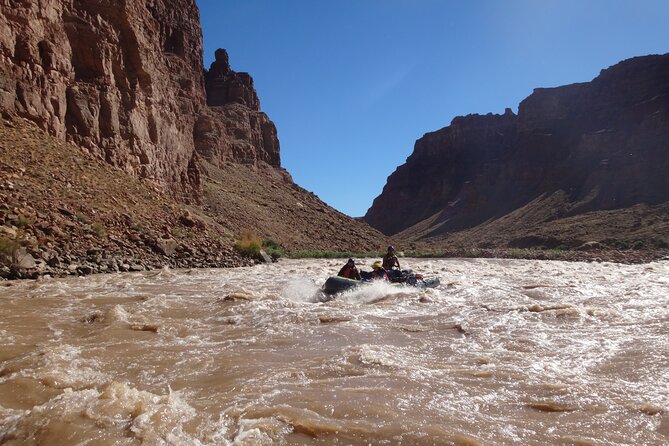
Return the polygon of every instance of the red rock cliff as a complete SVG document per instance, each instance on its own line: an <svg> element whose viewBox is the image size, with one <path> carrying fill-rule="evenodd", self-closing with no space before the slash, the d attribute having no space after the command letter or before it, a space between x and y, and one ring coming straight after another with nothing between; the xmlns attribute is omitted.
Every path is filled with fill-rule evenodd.
<svg viewBox="0 0 669 446"><path fill-rule="evenodd" d="M187 200L198 192L199 180L194 155L193 128L198 114L205 102L202 71L202 41L198 10L194 0L44 0L36 1L2 0L0 12L0 109L18 114L34 121L53 134L73 142L132 174L150 180Z"/></svg>
<svg viewBox="0 0 669 446"><path fill-rule="evenodd" d="M215 165L221 166L226 162L235 162L254 165L265 164L276 168L280 167L280 146L275 125L266 114L260 111L260 102L255 90L252 77L247 73L237 73L231 69L226 51L220 48L216 53L216 60L205 74L208 109L199 116L194 132L196 148L200 155Z"/></svg>
<svg viewBox="0 0 669 446"><path fill-rule="evenodd" d="M537 90L520 104L518 117L509 110L503 115L471 116L455 118L450 126L425 136L416 142L414 153L390 177L381 195L377 198L363 219L386 234L394 234L430 218L428 237L471 227L502 216L545 194L565 193L569 204L554 217L575 215L589 211L619 209L640 203L657 204L669 201L669 64L668 55L631 58L605 70L592 82Z"/></svg>
<svg viewBox="0 0 669 446"><path fill-rule="evenodd" d="M129 220L148 221L163 238L182 237L171 229L175 216L155 211L136 194L147 182L183 201L196 203L208 219L208 231L197 230L204 246L221 246L220 234L231 235L248 228L291 249L330 249L368 251L386 243L377 231L328 207L316 197L293 183L289 174L280 167L280 147L275 125L262 110L250 74L232 71L226 50L219 50L209 71L203 68L201 31L196 0L0 0L0 113L25 117L61 140L65 140L145 181L126 186L121 171L98 169L92 172L83 152L81 169L64 173L83 181L67 181L67 188L48 187L48 181L22 191L11 190L5 196L7 203L24 203L24 196L38 204L70 202L69 207L91 213L103 202L100 192L114 195L105 203L112 203L120 210L135 209ZM18 153L40 153L27 137L48 142L22 122L3 134L13 135L12 150ZM46 172L27 172L30 178L62 179L54 160L42 155L37 164L31 154L20 161L30 170L41 162ZM0 177L23 168L20 163L0 171ZM93 175L96 187L76 191ZM131 241L149 247L136 233L130 232ZM200 228L192 219L179 219L181 225ZM62 253L73 253L70 244L61 239ZM118 223L112 214L106 222L122 228L126 223ZM184 253L190 252L190 240L183 240ZM17 121L9 115L0 124ZM203 266L191 256L190 265ZM114 187L105 187L105 182L114 181ZM5 222L0 211L0 227Z"/></svg>

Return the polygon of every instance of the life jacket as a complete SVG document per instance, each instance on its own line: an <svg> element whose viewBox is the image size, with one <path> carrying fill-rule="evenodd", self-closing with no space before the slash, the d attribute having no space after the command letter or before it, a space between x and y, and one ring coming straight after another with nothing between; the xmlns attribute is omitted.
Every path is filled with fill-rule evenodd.
<svg viewBox="0 0 669 446"><path fill-rule="evenodd" d="M383 257L383 268L387 270L392 268L397 265L398 261L397 257L394 255L387 255Z"/></svg>
<svg viewBox="0 0 669 446"><path fill-rule="evenodd" d="M345 278L352 279L358 279L358 274L356 274L356 268L346 264L340 271L338 275Z"/></svg>
<svg viewBox="0 0 669 446"><path fill-rule="evenodd" d="M389 280L387 272L382 268L376 268L372 273L372 280L383 280L387 281Z"/></svg>

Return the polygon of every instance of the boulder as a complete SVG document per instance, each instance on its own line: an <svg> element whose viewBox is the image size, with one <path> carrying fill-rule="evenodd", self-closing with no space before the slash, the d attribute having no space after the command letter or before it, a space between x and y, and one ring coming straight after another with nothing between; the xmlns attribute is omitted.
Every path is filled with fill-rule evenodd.
<svg viewBox="0 0 669 446"><path fill-rule="evenodd" d="M191 228L205 229L206 227L205 223L199 219L195 217L187 210L180 218L180 223L185 226Z"/></svg>
<svg viewBox="0 0 669 446"><path fill-rule="evenodd" d="M84 275L84 276L92 274L94 272L92 267L88 265L81 265L83 266L79 266L76 270L79 275Z"/></svg>
<svg viewBox="0 0 669 446"><path fill-rule="evenodd" d="M33 269L37 266L35 258L24 248L20 248L16 256L15 266L20 269L26 270L27 269Z"/></svg>
<svg viewBox="0 0 669 446"><path fill-rule="evenodd" d="M172 238L168 239L158 238L155 245L158 250L163 254L167 256L171 256L177 251L178 243Z"/></svg>

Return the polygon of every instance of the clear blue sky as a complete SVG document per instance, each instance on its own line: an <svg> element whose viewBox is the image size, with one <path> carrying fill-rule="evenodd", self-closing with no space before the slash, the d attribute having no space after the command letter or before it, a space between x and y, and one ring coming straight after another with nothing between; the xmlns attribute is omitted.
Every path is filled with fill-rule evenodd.
<svg viewBox="0 0 669 446"><path fill-rule="evenodd" d="M547 87L591 80L604 68L632 56L669 52L669 0L489 0L467 1L428 0L197 0L202 15L206 66L212 62L215 48L227 48L233 70L249 72L254 78L262 108L277 125L281 146L282 165L292 174L295 181L337 209L352 216L362 216L381 191L389 175L410 156L415 141L425 133L447 126L455 116L473 113L502 113L507 106L517 112L517 104L537 87Z"/></svg>

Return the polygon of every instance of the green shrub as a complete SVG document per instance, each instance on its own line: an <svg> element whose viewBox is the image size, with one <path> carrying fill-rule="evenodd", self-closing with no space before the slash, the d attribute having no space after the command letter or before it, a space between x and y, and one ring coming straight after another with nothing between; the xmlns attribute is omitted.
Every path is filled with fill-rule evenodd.
<svg viewBox="0 0 669 446"><path fill-rule="evenodd" d="M666 240L668 239L656 239L655 242L655 246L660 249L665 249L669 248L669 241Z"/></svg>
<svg viewBox="0 0 669 446"><path fill-rule="evenodd" d="M634 242L632 246L632 249L636 250L640 250L644 248L645 246L645 241L641 240L638 240Z"/></svg>
<svg viewBox="0 0 669 446"><path fill-rule="evenodd" d="M517 249L512 249L508 251L508 255L510 258L517 259L523 259L528 258L528 254L529 254L528 250L524 249L519 249L515 248Z"/></svg>
<svg viewBox="0 0 669 446"><path fill-rule="evenodd" d="M239 239L235 245L235 248L240 254L251 257L259 256L262 246L262 240L253 232L248 230L244 230L241 234Z"/></svg>
<svg viewBox="0 0 669 446"><path fill-rule="evenodd" d="M18 238L13 238L2 236L0 239L0 264L4 265L9 266L13 265L16 261L18 252L21 247L21 244Z"/></svg>
<svg viewBox="0 0 669 446"><path fill-rule="evenodd" d="M546 250L545 253L548 259L553 260L560 260L566 258L568 254L566 250L560 249L559 248Z"/></svg>
<svg viewBox="0 0 669 446"><path fill-rule="evenodd" d="M479 249L473 248L475 249L471 249L469 253L471 257L475 258L479 258L482 257L483 253L483 251Z"/></svg>
<svg viewBox="0 0 669 446"><path fill-rule="evenodd" d="M145 233L147 230L145 225L139 222L138 222L131 224L131 229L137 232L141 233Z"/></svg>
<svg viewBox="0 0 669 446"><path fill-rule="evenodd" d="M31 241L26 238L25 233L20 229L14 237L6 236L0 236L0 264L10 267L17 263L20 250L24 247L32 245Z"/></svg>
<svg viewBox="0 0 669 446"><path fill-rule="evenodd" d="M310 258L330 259L333 258L363 258L382 257L382 253L374 252L359 253L347 251L336 251L314 250L298 250L287 253L287 257L295 259Z"/></svg>
<svg viewBox="0 0 669 446"><path fill-rule="evenodd" d="M602 243L609 246L616 248L614 249L623 250L627 250L631 249L631 245L628 241L615 239L607 239L602 242Z"/></svg>
<svg viewBox="0 0 669 446"><path fill-rule="evenodd" d="M275 259L279 258L285 255L285 251L284 250L279 243L271 239L262 241L262 246L266 253Z"/></svg>
<svg viewBox="0 0 669 446"><path fill-rule="evenodd" d="M15 225L19 228L23 229L32 224L33 220L29 218L22 215L20 215Z"/></svg>
<svg viewBox="0 0 669 446"><path fill-rule="evenodd" d="M437 258L442 257L445 255L442 253L431 252L419 251L406 251L404 257L413 258ZM379 256L383 256L385 254L379 254Z"/></svg>
<svg viewBox="0 0 669 446"><path fill-rule="evenodd" d="M92 232L98 237L102 238L106 236L106 231L105 227L102 223L96 222L91 227Z"/></svg>
<svg viewBox="0 0 669 446"><path fill-rule="evenodd" d="M90 218L84 214L80 212L77 212L76 214L76 218L83 224L90 224L91 222Z"/></svg>

